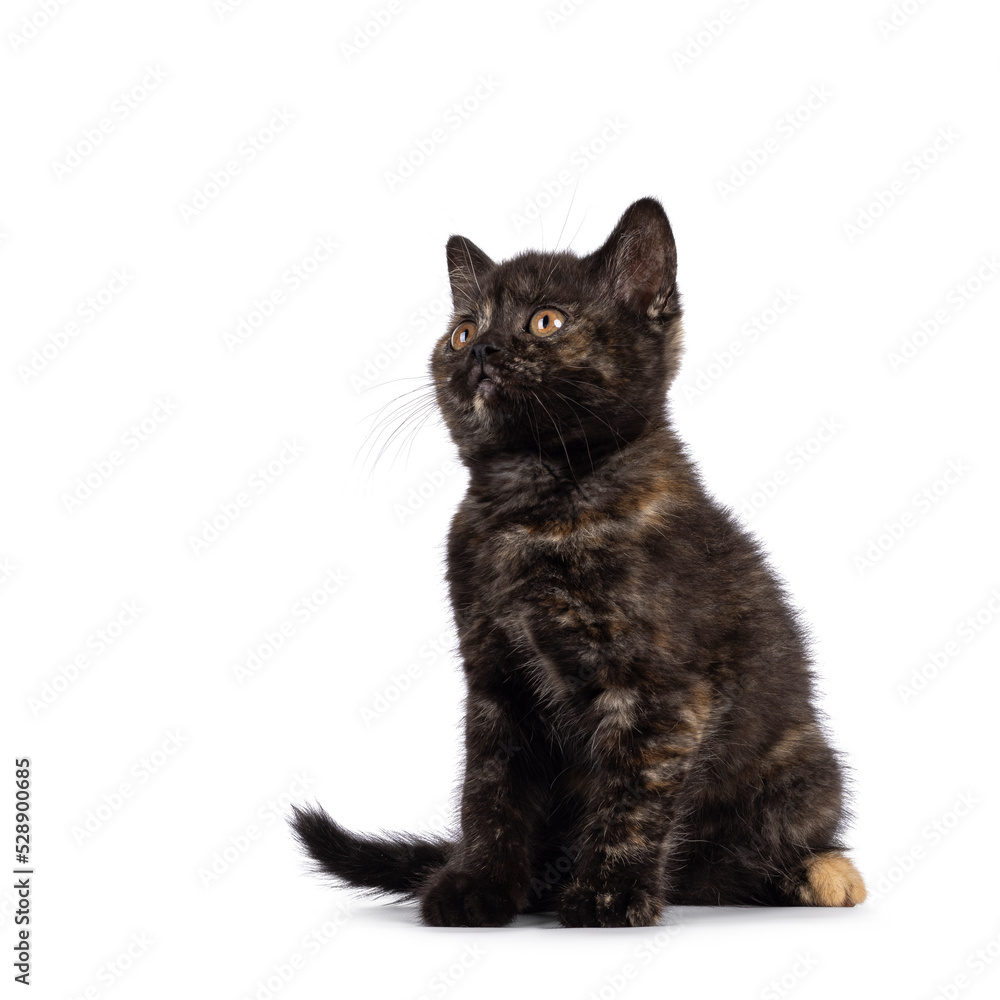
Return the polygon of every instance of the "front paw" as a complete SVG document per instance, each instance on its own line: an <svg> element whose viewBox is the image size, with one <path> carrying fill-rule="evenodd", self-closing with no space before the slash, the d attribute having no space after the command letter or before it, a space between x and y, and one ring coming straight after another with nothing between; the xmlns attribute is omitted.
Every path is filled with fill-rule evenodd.
<svg viewBox="0 0 1000 1000"><path fill-rule="evenodd" d="M424 923L433 926L505 926L513 920L518 911L510 892L498 884L481 876L445 867L435 874L422 894L421 913Z"/></svg>
<svg viewBox="0 0 1000 1000"><path fill-rule="evenodd" d="M653 926L658 923L662 914L663 904L658 897L640 886L610 881L600 886L576 880L566 888L559 901L559 915L561 923L567 927L628 927Z"/></svg>

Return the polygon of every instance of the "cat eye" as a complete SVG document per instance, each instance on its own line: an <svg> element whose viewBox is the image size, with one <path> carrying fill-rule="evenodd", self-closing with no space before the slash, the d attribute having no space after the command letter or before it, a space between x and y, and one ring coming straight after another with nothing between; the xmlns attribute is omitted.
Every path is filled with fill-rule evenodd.
<svg viewBox="0 0 1000 1000"><path fill-rule="evenodd" d="M546 337L556 333L562 326L567 318L561 311L553 308L545 308L535 312L529 321L528 331L538 336Z"/></svg>
<svg viewBox="0 0 1000 1000"><path fill-rule="evenodd" d="M477 331L476 324L471 322L464 322L454 329L451 338L451 346L456 350L460 350L466 346L474 337Z"/></svg>

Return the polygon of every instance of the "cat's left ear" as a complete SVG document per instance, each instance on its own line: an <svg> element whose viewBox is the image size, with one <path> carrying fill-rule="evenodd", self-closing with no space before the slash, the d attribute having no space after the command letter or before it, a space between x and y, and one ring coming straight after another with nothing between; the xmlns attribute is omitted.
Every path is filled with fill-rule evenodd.
<svg viewBox="0 0 1000 1000"><path fill-rule="evenodd" d="M670 224L661 204L653 198L643 198L633 203L625 212L604 245L590 256L610 297L636 312L654 317L677 310L679 304L676 292L676 248Z"/></svg>
<svg viewBox="0 0 1000 1000"><path fill-rule="evenodd" d="M449 275L453 299L456 305L471 303L475 301L480 290L480 282L484 275L495 267L495 262L473 243L464 237L453 234L446 243L446 250Z"/></svg>

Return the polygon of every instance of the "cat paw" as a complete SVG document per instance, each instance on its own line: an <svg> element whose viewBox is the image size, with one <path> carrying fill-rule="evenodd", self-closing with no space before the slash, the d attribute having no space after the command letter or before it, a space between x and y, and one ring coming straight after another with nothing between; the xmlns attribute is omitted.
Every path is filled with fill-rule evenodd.
<svg viewBox="0 0 1000 1000"><path fill-rule="evenodd" d="M660 899L641 887L634 886L622 888L606 887L596 888L582 883L575 883L567 888L559 902L559 918L564 927L628 927L653 926L658 923L662 914L663 904Z"/></svg>
<svg viewBox="0 0 1000 1000"><path fill-rule="evenodd" d="M799 899L805 905L831 907L835 906L848 907L864 902L867 894L862 877L852 862L840 851L835 850L813 855L805 864L806 879L799 887Z"/></svg>
<svg viewBox="0 0 1000 1000"><path fill-rule="evenodd" d="M443 868L434 876L422 895L421 914L424 923L433 926L481 926L500 927L511 923L519 911L509 892L495 882L458 870Z"/></svg>

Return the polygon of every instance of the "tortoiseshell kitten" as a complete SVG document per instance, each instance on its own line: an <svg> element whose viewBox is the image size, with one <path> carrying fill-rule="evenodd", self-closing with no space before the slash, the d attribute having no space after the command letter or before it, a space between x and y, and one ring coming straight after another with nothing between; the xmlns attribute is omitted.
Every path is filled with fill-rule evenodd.
<svg viewBox="0 0 1000 1000"><path fill-rule="evenodd" d="M852 906L866 898L863 881L839 841L844 815L841 771L814 711L809 661L801 627L756 542L708 494L670 425L664 396L680 364L681 322L674 239L662 206L648 197L630 206L604 245L592 254L526 252L499 265L465 238L452 237L446 246L455 310L449 330L434 347L431 366L437 401L471 479L448 536L448 577L468 689L460 837L454 842L354 835L319 809L296 809L295 832L320 869L349 885L417 899L429 925L507 925L519 912L555 910L566 927L655 925L668 904Z"/></svg>

